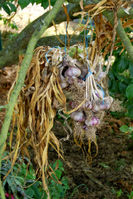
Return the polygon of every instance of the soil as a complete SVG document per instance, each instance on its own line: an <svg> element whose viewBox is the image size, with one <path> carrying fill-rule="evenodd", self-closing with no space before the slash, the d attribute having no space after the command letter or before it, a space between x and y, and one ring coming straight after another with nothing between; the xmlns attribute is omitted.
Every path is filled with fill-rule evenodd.
<svg viewBox="0 0 133 199"><path fill-rule="evenodd" d="M129 139L127 135L123 135L119 130L119 120L114 122L110 127L109 120L111 120L110 114L108 112L108 118L110 118L106 124L106 126L97 132L98 151L98 155L91 160L93 161L88 160L86 151L88 147L87 140L82 151L74 142L72 136L70 136L69 140L62 142L63 149L64 153L64 161L65 175L68 179L70 188L69 194L66 198L81 199L114 199L118 198L122 199L126 199L133 189L133 140ZM63 134L62 127L56 124L55 130L58 137ZM53 160L56 154L51 152L50 157ZM94 156L95 151L95 147L92 146L92 156ZM117 125L117 131L114 131L116 128Z"/></svg>

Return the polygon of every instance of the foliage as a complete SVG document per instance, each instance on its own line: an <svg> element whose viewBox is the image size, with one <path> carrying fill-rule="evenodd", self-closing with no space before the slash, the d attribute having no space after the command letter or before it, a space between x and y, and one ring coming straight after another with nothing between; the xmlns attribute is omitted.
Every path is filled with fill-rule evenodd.
<svg viewBox="0 0 133 199"><path fill-rule="evenodd" d="M127 136L132 139L133 139L133 127L130 127L126 125L122 125L120 128L120 131L129 135Z"/></svg>
<svg viewBox="0 0 133 199"><path fill-rule="evenodd" d="M30 3L32 4L36 3L37 4L41 4L41 5L45 10L49 5L49 4L48 0L18 0L18 5L23 9L29 5ZM16 5L15 5L13 0L9 0L7 1L1 1L0 4L0 9L3 8L5 12L9 15L13 12L16 12L17 8ZM55 4L56 0L51 0L50 3L52 6Z"/></svg>
<svg viewBox="0 0 133 199"><path fill-rule="evenodd" d="M34 4L34 3L39 4L41 4L42 7L46 9L47 8L49 4L47 0L18 0L18 4L20 5L22 9L26 7L31 3ZM52 6L55 4L56 0L51 0L50 2Z"/></svg>
<svg viewBox="0 0 133 199"><path fill-rule="evenodd" d="M122 189L116 190L113 188L112 187L112 191L116 196L116 198L121 198L122 197L124 193L123 193ZM127 198L129 199L133 199L133 192L132 190L130 194L127 194Z"/></svg>
<svg viewBox="0 0 133 199"><path fill-rule="evenodd" d="M116 192L117 198L120 198L122 196L123 192L121 189Z"/></svg>
<svg viewBox="0 0 133 199"><path fill-rule="evenodd" d="M114 97L118 97L119 99L123 100L124 104L124 105L127 109L128 113L127 111L126 116L133 118L133 103L132 105L133 97L133 69L132 64L133 64L130 60L126 52L124 51L120 56L120 49L121 51L120 47L119 50L115 51L114 50L115 61L112 67L109 72L109 88L110 92Z"/></svg>
<svg viewBox="0 0 133 199"><path fill-rule="evenodd" d="M63 163L59 160L57 161L52 165L51 166L52 170L53 168L54 173L52 173L51 178L51 180L48 187L51 194L51 196L53 199L57 199L61 198L61 199L65 197L66 193L66 192L69 188L68 183L68 179L67 181L66 177L62 177L62 173L64 172ZM58 164L58 169L56 169L56 168Z"/></svg>
<svg viewBox="0 0 133 199"><path fill-rule="evenodd" d="M13 0L8 0L10 1L1 1L0 4L0 9L3 8L5 12L9 15L13 12L16 12L16 6L14 4Z"/></svg>
<svg viewBox="0 0 133 199"><path fill-rule="evenodd" d="M128 194L128 199L133 199L133 192L132 190L130 194Z"/></svg>
<svg viewBox="0 0 133 199"><path fill-rule="evenodd" d="M0 16L0 20L2 20L4 24L4 25L8 25L9 28L10 26L10 28L18 30L18 28L16 24L14 23L16 22L10 21L12 20L5 18L7 17L3 17L1 14Z"/></svg>
<svg viewBox="0 0 133 199"><path fill-rule="evenodd" d="M12 171L9 174L3 181L3 184L4 188L8 194L13 194L15 198L24 198L35 199L42 198L44 199L48 197L43 189L41 181L37 180L35 172L32 165L26 157L23 161L23 158L19 158L15 164ZM48 187L50 192L51 198L56 199L64 198L68 189L69 189L68 182L68 180L63 175L64 170L63 165L63 163L59 160L58 160L54 162L56 163L50 165L53 170L52 174L48 180ZM2 167L0 173L2 177L6 176L6 175L8 171L11 167L11 163L9 159L2 161ZM4 154L7 155L7 153Z"/></svg>

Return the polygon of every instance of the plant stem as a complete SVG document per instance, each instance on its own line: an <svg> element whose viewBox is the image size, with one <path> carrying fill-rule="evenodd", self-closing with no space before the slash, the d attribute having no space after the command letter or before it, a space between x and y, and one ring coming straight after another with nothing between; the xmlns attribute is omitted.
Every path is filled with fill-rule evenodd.
<svg viewBox="0 0 133 199"><path fill-rule="evenodd" d="M0 189L1 199L6 199L5 196L4 189L2 185L1 177L1 173L0 176ZM2 155L4 150L4 146L0 147L3 149L0 151L0 168L1 170L2 157Z"/></svg>
<svg viewBox="0 0 133 199"><path fill-rule="evenodd" d="M25 77L33 55L33 51L35 47L37 42L48 26L55 17L62 5L64 1L65 0L57 0L53 8L49 13L46 18L45 18L40 22L40 26L36 29L31 38L28 45L24 59L23 59L16 83L12 92L10 98L6 111L6 113L3 125L1 130L0 137L0 168L1 170L1 165L2 157L4 149L10 124L15 105L17 101L18 96L24 83ZM2 183L0 183L0 193L3 198L1 199L5 199L3 195L3 192Z"/></svg>
<svg viewBox="0 0 133 199"><path fill-rule="evenodd" d="M121 20L122 19L118 18L118 25L116 29L118 35L121 40L121 41L124 45L125 49L126 49L129 56L129 58L132 62L133 60L133 46L123 27L122 24ZM108 12L106 11L103 13L104 15L109 21L113 26L114 23L114 18L112 12Z"/></svg>
<svg viewBox="0 0 133 199"><path fill-rule="evenodd" d="M0 178L0 189L1 199L6 199L4 191L1 180Z"/></svg>
<svg viewBox="0 0 133 199"><path fill-rule="evenodd" d="M116 29L119 36L121 40L124 45L126 50L127 50L130 60L133 61L133 46L131 42L124 29L122 25L122 23L120 19L118 19L118 24L117 29Z"/></svg>

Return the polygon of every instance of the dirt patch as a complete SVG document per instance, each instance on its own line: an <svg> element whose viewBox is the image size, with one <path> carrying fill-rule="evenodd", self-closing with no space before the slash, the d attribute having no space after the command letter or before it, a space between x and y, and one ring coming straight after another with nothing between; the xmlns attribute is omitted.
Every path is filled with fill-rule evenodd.
<svg viewBox="0 0 133 199"><path fill-rule="evenodd" d="M69 194L66 198L81 199L114 199L119 198L124 199L128 198L128 195L133 189L133 142L125 136L119 132L114 132L110 130L105 126L102 130L97 131L97 138L99 149L98 155L94 159L93 157L92 162L87 160L87 153L86 153L88 146L87 141L85 146L81 150L74 142L72 137L68 140L62 143L64 153L64 157L65 175L68 176L70 189ZM56 134L60 139L63 134L62 127L57 126L55 128ZM50 159L55 157L55 153L50 151ZM92 157L95 153L95 149L96 148L92 147ZM66 134L64 131L64 137ZM121 192L120 197L119 192Z"/></svg>

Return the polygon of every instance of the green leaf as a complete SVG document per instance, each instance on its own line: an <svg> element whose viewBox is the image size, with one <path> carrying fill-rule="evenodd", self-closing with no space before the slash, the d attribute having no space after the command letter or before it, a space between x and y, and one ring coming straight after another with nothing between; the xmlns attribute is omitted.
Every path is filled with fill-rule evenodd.
<svg viewBox="0 0 133 199"><path fill-rule="evenodd" d="M32 188L28 188L25 192L28 196L33 197L34 195L35 194L33 189Z"/></svg>
<svg viewBox="0 0 133 199"><path fill-rule="evenodd" d="M5 11L9 16L11 12L9 8L5 3L3 6L4 11Z"/></svg>
<svg viewBox="0 0 133 199"><path fill-rule="evenodd" d="M113 69L115 66L115 70L120 73L123 73L124 71L124 70L128 69L129 65L129 60L126 54L122 54L122 55L117 57L115 63L114 61Z"/></svg>
<svg viewBox="0 0 133 199"><path fill-rule="evenodd" d="M130 131L129 130L129 127L127 125L123 125L120 127L120 131L125 133L126 132Z"/></svg>
<svg viewBox="0 0 133 199"><path fill-rule="evenodd" d="M62 172L62 170L61 172L58 168L55 172L56 177L59 179L61 178Z"/></svg>
<svg viewBox="0 0 133 199"><path fill-rule="evenodd" d="M11 12L16 12L16 7L13 3L7 2L7 3L9 6L11 10Z"/></svg>
<svg viewBox="0 0 133 199"><path fill-rule="evenodd" d="M44 193L44 191L42 187L42 183L38 181L36 183L31 186L31 187L34 191L34 198L36 199L41 198L41 197ZM41 190L40 188L41 186ZM40 186L40 187L39 188L39 186ZM45 197L44 196L44 198L45 198Z"/></svg>
<svg viewBox="0 0 133 199"><path fill-rule="evenodd" d="M131 61L129 64L129 69L130 75L133 79L133 63Z"/></svg>
<svg viewBox="0 0 133 199"><path fill-rule="evenodd" d="M133 141L133 131L130 135L130 137Z"/></svg>
<svg viewBox="0 0 133 199"><path fill-rule="evenodd" d="M133 98L133 84L131 84L127 87L126 91L126 95L129 100L132 100Z"/></svg>
<svg viewBox="0 0 133 199"><path fill-rule="evenodd" d="M47 8L49 4L48 1L41 0L43 1L41 3L42 7ZM55 4L56 0L51 0L50 2L52 6Z"/></svg>
<svg viewBox="0 0 133 199"><path fill-rule="evenodd" d="M116 93L118 92L118 82L116 80L112 81L111 89L110 87L111 92Z"/></svg>
<svg viewBox="0 0 133 199"><path fill-rule="evenodd" d="M123 193L124 192L120 189L121 190L117 191L117 196L118 198L121 197L121 196Z"/></svg>
<svg viewBox="0 0 133 199"><path fill-rule="evenodd" d="M111 168L106 164L101 162L101 163L98 164L104 168Z"/></svg>
<svg viewBox="0 0 133 199"><path fill-rule="evenodd" d="M30 4L30 0L18 0L18 3L22 9L23 9L29 5Z"/></svg>
<svg viewBox="0 0 133 199"><path fill-rule="evenodd" d="M125 83L121 82L118 83L119 89L119 91L124 94L127 87L127 85Z"/></svg>
<svg viewBox="0 0 133 199"><path fill-rule="evenodd" d="M128 112L127 116L131 118L133 118L133 104L129 105L128 104L127 110L128 108Z"/></svg>
<svg viewBox="0 0 133 199"><path fill-rule="evenodd" d="M109 77L109 79L114 80L115 80L115 76L113 72L114 71L109 71L108 75Z"/></svg>
<svg viewBox="0 0 133 199"><path fill-rule="evenodd" d="M130 133L133 132L133 127L129 127L129 131Z"/></svg>

